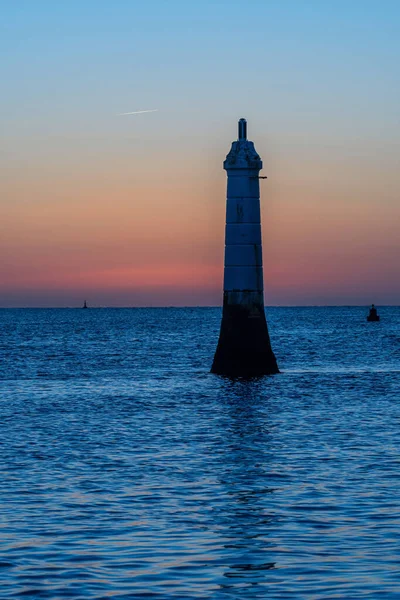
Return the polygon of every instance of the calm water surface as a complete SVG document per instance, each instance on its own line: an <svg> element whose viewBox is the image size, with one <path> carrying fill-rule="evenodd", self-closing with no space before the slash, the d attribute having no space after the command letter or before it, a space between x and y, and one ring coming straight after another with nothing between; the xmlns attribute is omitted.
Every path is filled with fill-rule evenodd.
<svg viewBox="0 0 400 600"><path fill-rule="evenodd" d="M400 598L400 308L381 308L381 323L366 323L366 308L336 308L272 308L267 311L272 341L283 374L251 381L232 381L209 374L219 330L220 309L154 309L0 310L0 598L180 598L243 599Z"/></svg>

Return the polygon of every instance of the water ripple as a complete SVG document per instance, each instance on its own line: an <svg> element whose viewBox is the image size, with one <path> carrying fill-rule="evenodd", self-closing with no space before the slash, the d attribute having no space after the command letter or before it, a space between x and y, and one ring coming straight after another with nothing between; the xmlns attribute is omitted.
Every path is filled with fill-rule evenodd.
<svg viewBox="0 0 400 600"><path fill-rule="evenodd" d="M400 308L382 308L379 326L366 324L364 308L268 309L273 345L283 374L250 381L222 379L208 373L217 339L221 311L212 309L0 310L0 597L41 599L178 598L252 599L400 598L399 562L400 432Z"/></svg>

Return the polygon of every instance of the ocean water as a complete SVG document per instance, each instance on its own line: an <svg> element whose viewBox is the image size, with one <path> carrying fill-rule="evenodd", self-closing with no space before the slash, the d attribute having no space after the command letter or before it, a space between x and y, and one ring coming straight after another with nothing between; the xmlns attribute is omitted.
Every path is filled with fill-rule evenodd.
<svg viewBox="0 0 400 600"><path fill-rule="evenodd" d="M400 307L381 307L381 323L367 323L365 307L332 308L271 308L266 310L273 346L282 374L250 381L225 379L209 373L219 332L220 309L124 309L0 310L0 598L64 599L153 598L317 599L400 598Z"/></svg>

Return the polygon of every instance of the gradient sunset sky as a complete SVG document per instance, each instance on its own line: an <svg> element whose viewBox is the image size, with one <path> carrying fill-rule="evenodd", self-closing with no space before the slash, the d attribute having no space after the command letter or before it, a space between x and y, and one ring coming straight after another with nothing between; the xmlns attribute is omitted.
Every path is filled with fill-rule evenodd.
<svg viewBox="0 0 400 600"><path fill-rule="evenodd" d="M221 305L222 293L226 175L221 165L237 133L237 119L248 119L248 132L264 162L261 187L265 293L267 305L364 304L400 304L400 3L396 1L338 0L160 1L79 1L4 0L0 28L1 72L0 118L1 132L0 306L80 306L85 298L91 306ZM123 116L116 113L157 108L155 113Z"/></svg>

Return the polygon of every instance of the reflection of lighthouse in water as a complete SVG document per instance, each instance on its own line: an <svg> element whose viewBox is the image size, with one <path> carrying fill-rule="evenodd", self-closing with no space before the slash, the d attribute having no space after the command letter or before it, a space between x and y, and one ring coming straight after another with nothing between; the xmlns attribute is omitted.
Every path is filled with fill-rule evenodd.
<svg viewBox="0 0 400 600"><path fill-rule="evenodd" d="M259 172L262 168L262 162L254 147L253 142L247 140L247 124L245 119L240 119L238 141L232 143L232 147L223 164L228 176L227 191L223 312L219 340L211 371L216 374L232 376L255 376L278 373L278 366L271 347L264 309L259 180Z"/></svg>

